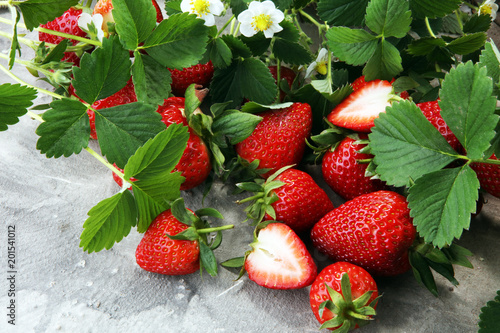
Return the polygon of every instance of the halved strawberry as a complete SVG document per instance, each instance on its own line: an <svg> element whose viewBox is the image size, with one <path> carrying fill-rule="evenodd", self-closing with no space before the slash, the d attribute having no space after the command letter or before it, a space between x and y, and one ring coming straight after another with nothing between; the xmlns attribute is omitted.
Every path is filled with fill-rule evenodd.
<svg viewBox="0 0 500 333"><path fill-rule="evenodd" d="M328 121L337 126L360 132L369 132L374 125L374 120L381 112L385 112L386 107L391 105L391 100L399 97L393 93L393 87L389 81L381 80L373 80L366 83L352 93L338 105L337 105L327 117Z"/></svg>
<svg viewBox="0 0 500 333"><path fill-rule="evenodd" d="M272 289L296 289L308 286L312 283L317 275L317 268L310 254L302 241L292 229L285 224L281 223L269 223L259 231L253 243L250 244L253 250L248 254L245 260L245 268L251 280L264 287Z"/></svg>

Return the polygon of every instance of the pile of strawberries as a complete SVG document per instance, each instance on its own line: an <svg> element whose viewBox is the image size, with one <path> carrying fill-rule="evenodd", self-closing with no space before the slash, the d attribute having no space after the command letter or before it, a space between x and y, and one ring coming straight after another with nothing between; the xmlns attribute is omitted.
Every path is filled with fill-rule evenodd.
<svg viewBox="0 0 500 333"><path fill-rule="evenodd" d="M262 119L251 135L233 147L242 166L253 166L253 181L244 178L237 184L238 188L253 194L239 203L249 203L244 210L255 225L254 240L245 256L222 264L228 267L241 267L241 274L246 272L250 280L266 288L279 289L292 289L310 287L310 301L312 310L323 328L338 329L343 331L364 325L373 318L378 298L378 288L372 276L392 276L404 273L411 268L408 255L418 236L410 215L405 196L378 180L370 177L368 166L373 156L364 151L375 119L394 101L408 98L408 93L395 94L391 82L382 80L366 81L361 76L351 84L353 92L331 111L327 118L331 125L341 129L345 137L330 143L311 137L312 111L308 104L295 102L278 109L270 109L258 114ZM145 270L166 275L190 274L203 268L209 269L200 238L215 230L207 228L200 218L187 208L182 215L169 209L161 214L153 221L136 250L137 263ZM195 83L198 88L209 87L214 68L209 62L180 70L171 70L173 97L167 99L157 109L167 127L173 124L190 125L184 114L184 95L188 86ZM213 169L212 153L202 136L190 127L188 144L174 171L180 171L185 179L180 190L188 190L203 184ZM334 207L330 198L306 172L300 170L309 140L316 143L315 151L319 154L323 178L333 191L347 201L340 206ZM418 104L424 115L440 132L455 150L460 151L460 144L441 117L438 101ZM500 198L500 167L476 165L475 169L485 190ZM85 35L75 23L81 11L72 9L44 27L76 35ZM126 86L115 94L94 104L95 110L137 101L131 79ZM319 272L310 252L312 246L327 255L333 263ZM110 2L101 0L94 9L109 21ZM281 74L291 87L296 75L290 68L281 67ZM61 42L48 34L40 33L39 40L54 43ZM78 64L78 56L69 52L64 59ZM92 138L97 139L92 114L89 110ZM153 0L158 13L158 21L162 20L161 11ZM276 67L270 67L270 71L277 80ZM121 187L121 179L114 175Z"/></svg>

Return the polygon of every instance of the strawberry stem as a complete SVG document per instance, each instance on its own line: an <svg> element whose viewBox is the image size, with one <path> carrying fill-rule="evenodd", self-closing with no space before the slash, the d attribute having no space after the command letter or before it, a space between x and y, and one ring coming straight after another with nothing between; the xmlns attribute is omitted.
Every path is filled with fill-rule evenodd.
<svg viewBox="0 0 500 333"><path fill-rule="evenodd" d="M325 26L324 25L320 23L316 20L310 15L306 12L304 10L300 9L299 12L300 14L309 20L312 24L316 25L316 26L320 32L324 30L325 28Z"/></svg>
<svg viewBox="0 0 500 333"><path fill-rule="evenodd" d="M425 21L426 27L428 31L431 36L431 37L436 38L437 38L432 29L430 25L430 23L428 17L425 17Z"/></svg>
<svg viewBox="0 0 500 333"><path fill-rule="evenodd" d="M199 229L195 230L200 234L204 234L209 233L216 232L224 230L233 229L234 227L234 225L224 225L224 226L208 228Z"/></svg>
<svg viewBox="0 0 500 333"><path fill-rule="evenodd" d="M234 13L226 22L217 33L215 37L216 38L227 28L229 24L233 24L235 17Z"/></svg>

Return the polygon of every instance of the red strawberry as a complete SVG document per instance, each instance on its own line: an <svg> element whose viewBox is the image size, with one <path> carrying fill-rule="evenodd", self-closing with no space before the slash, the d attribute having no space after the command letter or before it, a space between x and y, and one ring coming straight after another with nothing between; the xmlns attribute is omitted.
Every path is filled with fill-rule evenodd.
<svg viewBox="0 0 500 333"><path fill-rule="evenodd" d="M389 81L381 80L375 80L367 82L359 89L353 92L338 105L337 105L327 117L328 121L337 126L360 132L369 132L374 125L374 120L381 112L385 112L386 107L391 105L391 100L397 96L393 92L393 87Z"/></svg>
<svg viewBox="0 0 500 333"><path fill-rule="evenodd" d="M440 114L441 110L438 101L430 101L417 104L417 105L422 111L424 115L429 121L443 136L452 147L454 150L459 151L462 147L459 141L448 126L443 119Z"/></svg>
<svg viewBox="0 0 500 333"><path fill-rule="evenodd" d="M92 107L97 110L135 102L137 102L137 98L135 92L134 86L131 77L125 86L125 87L120 90L114 94L106 98L97 101L92 104ZM91 131L90 136L93 139L97 139L97 136L95 126L95 113L91 110L87 111L90 121L90 127ZM72 86L70 86L69 91L71 95L77 96Z"/></svg>
<svg viewBox="0 0 500 333"><path fill-rule="evenodd" d="M312 228L311 235L313 245L332 259L336 261L347 261L362 267L372 274L386 276L391 276L403 273L410 269L410 264L408 258L408 251L416 236L416 230L412 223L405 197L394 192L388 191L379 191L359 196L345 203L327 214Z"/></svg>
<svg viewBox="0 0 500 333"><path fill-rule="evenodd" d="M338 262L324 268L318 275L311 287L310 294L310 302L311 308L318 321L322 324L321 328L326 328L346 332L350 330L369 323L375 312L378 295L378 289L374 280L368 272L361 267L345 262ZM330 310L335 308L335 313Z"/></svg>
<svg viewBox="0 0 500 333"><path fill-rule="evenodd" d="M314 280L317 274L317 267L302 241L292 229L283 223L271 223L259 230L257 237L251 245L252 249L246 256L244 266L251 280L264 287L274 289L296 289L305 287L311 284Z"/></svg>
<svg viewBox="0 0 500 333"><path fill-rule="evenodd" d="M257 126L250 136L235 146L237 152L240 157L250 162L255 160L259 160L259 169L271 168L271 170L261 175L266 178L281 168L288 165L298 164L301 160L306 146L305 139L309 136L312 125L312 116L311 107L305 103L295 103L291 106L286 108L266 111L260 114L263 119Z"/></svg>
<svg viewBox="0 0 500 333"><path fill-rule="evenodd" d="M329 185L331 189L345 199L350 200L362 194L373 192L387 188L383 182L377 179L371 179L365 175L368 163L358 163L359 160L373 159L373 155L359 153L357 152L367 145L361 144L355 144L355 140L349 137L345 137L333 151L329 151L323 156L322 163L322 172L325 182ZM365 135L360 138L366 138Z"/></svg>
<svg viewBox="0 0 500 333"><path fill-rule="evenodd" d="M186 178L180 189L187 190L194 188L204 182L210 173L212 167L210 159L210 154L206 145L200 137L189 127L189 137L187 146L181 158L174 171L180 171L182 176ZM158 107L158 111L162 116L162 121L168 126L174 123L188 125L187 121L183 114L185 98L179 97L172 97L165 100L164 104Z"/></svg>
<svg viewBox="0 0 500 333"><path fill-rule="evenodd" d="M302 171L290 168L284 171L280 170L268 178L266 182L260 187L260 191L253 190L256 194L249 198L239 202L254 201L246 210L249 218L254 218L258 223L262 220L275 220L283 222L298 233L308 230L327 213L333 209L334 207L327 194L317 184L310 175ZM245 189L245 183L237 184L240 188ZM248 183L255 187L256 183Z"/></svg>
<svg viewBox="0 0 500 333"><path fill-rule="evenodd" d="M199 252L199 244L198 240L172 240L167 235L176 235L190 227L174 217L170 209L157 216L144 235L136 250L136 260L139 266L145 270L157 273L171 275L181 275L193 273L200 269Z"/></svg>
<svg viewBox="0 0 500 333"><path fill-rule="evenodd" d="M108 32L108 23L115 23L112 13L113 7L112 0L99 0L94 7L93 14L101 14L103 17L103 23L102 27L103 31ZM163 19L163 15L161 11L160 7L156 1L157 0L152 0L153 5L156 10L156 20L159 24Z"/></svg>
<svg viewBox="0 0 500 333"><path fill-rule="evenodd" d="M208 86L213 76L214 70L213 64L210 60L208 63L202 64L198 64L181 70L173 69L168 69L171 73L172 82L171 86L172 92L175 96L184 96L187 87L193 84L202 85L200 86L206 87Z"/></svg>
<svg viewBox="0 0 500 333"><path fill-rule="evenodd" d="M281 77L280 81L284 78L287 82L290 89L292 88L292 85L296 77L296 73L291 69L287 67L281 66L280 67L280 77ZM276 81L277 85L279 83L277 79L277 66L269 66L269 69L273 77ZM285 98L286 94L284 91L280 90L280 101L281 101Z"/></svg>
<svg viewBox="0 0 500 333"><path fill-rule="evenodd" d="M500 198L500 166L492 164L484 163L472 163L471 167L476 173L480 183L481 187L487 192L496 197ZM493 154L490 159L498 160L498 158Z"/></svg>
<svg viewBox="0 0 500 333"><path fill-rule="evenodd" d="M351 86L353 89L353 91L355 91L359 90L364 87L367 83L365 80L365 76L359 76L351 85ZM410 96L408 92L406 91L404 91L400 93L400 97L404 99L408 99ZM390 82L391 86L394 83L395 79L392 79Z"/></svg>
<svg viewBox="0 0 500 333"><path fill-rule="evenodd" d="M43 28L65 33L81 37L86 37L87 35L78 25L78 20L83 10L74 8L69 8L64 14L57 18L52 21L40 26ZM39 40L47 43L58 44L66 38L57 36L48 33L38 32ZM61 60L69 62L73 62L75 66L78 66L80 62L80 58L73 52L65 52L65 56ZM74 40L70 40L71 44L74 45L78 44L78 41Z"/></svg>

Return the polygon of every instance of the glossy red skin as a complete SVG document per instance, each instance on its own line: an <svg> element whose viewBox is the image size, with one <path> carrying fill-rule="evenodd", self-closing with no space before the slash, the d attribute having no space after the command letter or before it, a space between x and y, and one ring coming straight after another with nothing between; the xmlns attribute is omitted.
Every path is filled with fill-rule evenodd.
<svg viewBox="0 0 500 333"><path fill-rule="evenodd" d="M264 232L272 237L272 247L275 243L279 244L281 240L285 241L286 245L275 250L278 252L272 252L273 249L266 249L271 251L272 255L277 255L277 258L271 264L258 261L259 253L255 253L262 250L253 250L246 258L244 267L248 275L249 279L261 286L271 289L299 289L308 286L313 282L317 275L317 267L313 259L302 240L299 237L290 227L282 223L271 223L259 231L258 241L262 239ZM279 264L291 256L295 258L297 266L300 266L300 277L295 276L291 277L286 274L285 269L281 270L277 270L274 274L268 274L269 265ZM279 250L289 250L288 246L292 249L293 253L286 251L285 255ZM282 254L286 259L280 260Z"/></svg>
<svg viewBox="0 0 500 333"><path fill-rule="evenodd" d="M472 163L471 167L476 173L480 183L482 189L483 189L490 194L500 199L500 166L491 164L483 163ZM498 158L493 154L490 159L498 160Z"/></svg>
<svg viewBox="0 0 500 333"><path fill-rule="evenodd" d="M441 134L452 147L455 151L460 151L462 146L459 141L448 126L440 114L441 110L439 106L438 101L430 101L428 102L418 103L417 105L422 111L422 112L427 119Z"/></svg>
<svg viewBox="0 0 500 333"><path fill-rule="evenodd" d="M69 8L64 14L57 18L45 24L41 25L42 28L53 30L81 37L86 37L87 35L78 25L78 19L82 11L81 9ZM58 44L66 38L57 36L46 33L38 32L39 40L47 43ZM79 66L80 58L73 52L65 52L64 58L63 56L62 61L73 62L74 66ZM74 45L78 44L78 41L74 40L70 40L71 44Z"/></svg>
<svg viewBox="0 0 500 333"><path fill-rule="evenodd" d="M411 268L408 258L408 250L416 236L416 230L409 215L410 210L407 205L406 198L392 191L379 191L359 196L347 202L328 213L311 229L311 238L315 247L335 261L346 261L360 266L367 270L370 274L382 276L394 276L405 272Z"/></svg>
<svg viewBox="0 0 500 333"><path fill-rule="evenodd" d="M200 137L195 134L193 130L189 127L189 137L186 148L181 158L174 171L180 171L182 176L186 178L180 189L187 190L194 188L204 182L210 173L212 166L210 159L210 154L206 145ZM184 109L184 103L185 99L181 97L172 97L165 100L164 104L158 107L158 111L162 116L162 120L167 127L174 123L188 126L187 120L183 115L181 109Z"/></svg>
<svg viewBox="0 0 500 333"><path fill-rule="evenodd" d="M188 225L180 222L174 217L169 209L156 217L144 235L136 250L135 254L138 265L145 270L156 273L170 275L182 275L194 273L200 269L199 256L199 246L198 241L178 240L172 240L165 235L175 235L187 229Z"/></svg>
<svg viewBox="0 0 500 333"><path fill-rule="evenodd" d="M186 90L191 84L195 84L200 85L204 87L208 87L213 76L214 70L213 64L210 60L208 63L202 64L198 64L181 70L175 69L168 69L171 73L172 82L171 86L172 92L175 96L184 96Z"/></svg>
<svg viewBox="0 0 500 333"><path fill-rule="evenodd" d="M259 169L271 168L272 169L262 175L265 179L282 167L294 164L298 164L302 159L306 145L305 140L309 135L312 127L312 116L311 107L305 103L295 103L291 106L283 109L267 111L259 114L263 119L257 126L253 133L247 138L235 146L237 154L242 158L250 162L258 159L260 161L259 165Z"/></svg>
<svg viewBox="0 0 500 333"><path fill-rule="evenodd" d="M287 169L275 179L286 184L272 191L278 196L279 200L271 204L276 213L276 220L283 222L296 232L300 233L308 230L327 213L333 209L334 207L329 197L317 184L310 175L302 171L295 169ZM272 217L266 214L264 220L273 220Z"/></svg>
<svg viewBox="0 0 500 333"><path fill-rule="evenodd" d="M359 163L356 161L373 158L373 155L356 152L367 145L354 144L355 140L351 138L347 137L340 142L333 152L329 151L325 154L322 160L322 172L325 182L329 185L331 189L345 199L350 200L360 195L388 188L383 181L378 180L374 180L364 176L369 163Z"/></svg>
<svg viewBox="0 0 500 333"><path fill-rule="evenodd" d="M341 282L341 278L344 273L348 274L351 285L351 291L353 300L359 297L369 291L374 291L367 303L370 304L374 299L378 297L378 289L376 283L372 277L367 271L360 267L346 262L336 262L336 263L329 265L320 272L311 286L310 293L310 302L311 308L316 318L321 324L333 318L334 314L329 310L325 308L322 318L319 314L319 307L322 302L331 299L328 293L326 286L327 285L342 295ZM330 330L334 330L336 328L330 328Z"/></svg>
<svg viewBox="0 0 500 333"><path fill-rule="evenodd" d="M287 67L281 66L280 69L280 73L281 79L280 81L284 78L287 82L290 89L291 89L293 83L296 77L296 73L291 69ZM276 84L279 84L277 78L277 66L270 66L268 67L273 77L276 81ZM286 94L285 92L280 89L280 101L281 101L285 98Z"/></svg>
<svg viewBox="0 0 500 333"><path fill-rule="evenodd" d="M94 7L94 14L98 13L99 14L103 15L109 12L113 9L112 1L110 0L99 0ZM153 6L155 7L156 13L156 19L157 23L161 22L163 19L163 15L160 7L156 0L152 0Z"/></svg>

